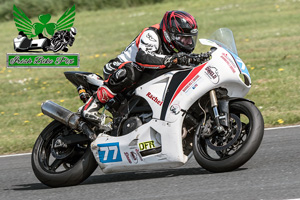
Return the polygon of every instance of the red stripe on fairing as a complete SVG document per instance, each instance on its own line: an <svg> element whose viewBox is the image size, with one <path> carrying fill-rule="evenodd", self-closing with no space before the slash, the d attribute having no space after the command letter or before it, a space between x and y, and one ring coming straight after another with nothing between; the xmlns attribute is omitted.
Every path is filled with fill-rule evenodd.
<svg viewBox="0 0 300 200"><path fill-rule="evenodd" d="M207 63L205 63L193 69L185 79L184 79L175 92L169 105L170 105L177 96L188 83L198 74L198 72L202 70L203 68Z"/></svg>

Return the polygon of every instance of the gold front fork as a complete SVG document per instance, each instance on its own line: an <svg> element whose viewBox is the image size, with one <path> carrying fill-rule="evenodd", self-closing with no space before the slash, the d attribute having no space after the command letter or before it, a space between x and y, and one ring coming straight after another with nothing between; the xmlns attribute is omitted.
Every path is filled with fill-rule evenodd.
<svg viewBox="0 0 300 200"><path fill-rule="evenodd" d="M220 125L219 114L218 109L218 105L217 96L215 90L211 90L209 94L210 94L211 107L212 107L214 115L214 119L216 123L216 128L219 133L223 131L224 131L224 130L223 126Z"/></svg>

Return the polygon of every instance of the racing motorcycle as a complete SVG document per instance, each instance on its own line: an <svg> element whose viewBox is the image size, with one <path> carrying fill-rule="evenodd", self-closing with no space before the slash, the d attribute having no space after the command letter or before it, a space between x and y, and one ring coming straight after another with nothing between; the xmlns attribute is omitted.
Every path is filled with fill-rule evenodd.
<svg viewBox="0 0 300 200"><path fill-rule="evenodd" d="M46 36L45 38L41 33L38 35L38 39L33 40L32 37L30 40L27 36L23 31L20 31L17 37L13 39L14 46L14 50L18 52L27 52L33 50L42 49L45 53L50 45L50 38L49 40Z"/></svg>
<svg viewBox="0 0 300 200"><path fill-rule="evenodd" d="M43 113L54 119L41 133L35 143L32 153L32 165L35 175L41 182L51 187L69 186L79 184L91 175L98 166L106 173L112 173L132 171L140 171L171 168L182 166L193 156L201 167L211 172L226 172L234 170L242 166L255 154L261 143L264 132L264 121L260 112L251 100L243 98L251 88L251 79L247 68L238 55L232 31L226 28L222 28L215 31L210 39L200 39L201 44L211 46L210 58L207 62L194 66L179 66L174 68L157 70L145 70L143 76L135 86L117 95L106 104L100 114L103 120L97 124L93 124L80 117L79 112L73 112L49 100L43 103L41 107ZM85 102L103 83L102 78L95 74L87 72L65 72L65 77L77 87L81 99Z"/></svg>

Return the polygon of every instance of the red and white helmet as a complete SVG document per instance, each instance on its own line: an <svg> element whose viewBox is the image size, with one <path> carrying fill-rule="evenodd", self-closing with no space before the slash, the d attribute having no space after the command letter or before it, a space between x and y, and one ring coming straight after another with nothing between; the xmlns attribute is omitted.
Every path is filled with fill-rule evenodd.
<svg viewBox="0 0 300 200"><path fill-rule="evenodd" d="M160 28L162 31L162 37L166 47L167 47L169 51L175 53L180 52L191 53L194 49L195 47L198 34L197 23L193 16L183 11L167 11L164 16L160 24Z"/></svg>

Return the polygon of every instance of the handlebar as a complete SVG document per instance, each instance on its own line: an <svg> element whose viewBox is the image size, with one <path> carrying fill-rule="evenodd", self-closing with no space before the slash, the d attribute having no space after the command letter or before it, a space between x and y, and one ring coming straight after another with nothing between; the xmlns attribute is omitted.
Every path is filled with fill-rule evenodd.
<svg viewBox="0 0 300 200"><path fill-rule="evenodd" d="M180 68L187 68L193 67L196 65L198 65L206 62L210 60L212 53L217 49L215 48L211 48L211 50L207 52L198 54L188 54L184 52L180 52L172 55L173 56L166 56L164 62L167 67L169 67L175 64L180 66ZM185 67L182 67L183 66Z"/></svg>
<svg viewBox="0 0 300 200"><path fill-rule="evenodd" d="M214 51L208 51L208 52L197 54L188 54L187 57L190 58L190 63L193 64L197 65L208 61L209 59L210 61L211 56L213 52Z"/></svg>
<svg viewBox="0 0 300 200"><path fill-rule="evenodd" d="M188 54L183 52L179 53L181 57L185 57L189 60L188 61L185 65L181 66L178 67L183 68L185 69L188 68L192 68L196 65L197 66L200 64L204 63L210 60L211 58L211 56L216 49L214 47L210 49L210 51L204 53L196 54ZM193 65L190 65L191 64Z"/></svg>

